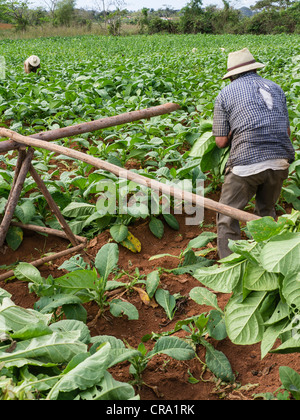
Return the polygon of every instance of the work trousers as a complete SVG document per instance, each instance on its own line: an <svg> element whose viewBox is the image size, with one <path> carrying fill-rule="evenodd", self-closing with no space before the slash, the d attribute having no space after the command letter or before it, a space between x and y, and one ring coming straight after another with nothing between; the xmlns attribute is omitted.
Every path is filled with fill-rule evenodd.
<svg viewBox="0 0 300 420"><path fill-rule="evenodd" d="M267 216L272 216L275 220L276 216L275 205L280 195L284 180L288 177L289 170L280 170L276 171L269 169L258 174L245 177L241 177L229 172L225 177L225 181L223 185L220 201L222 203L241 210L245 209L251 199L256 195L256 201L255 214L262 217ZM233 240L237 240L241 239L241 235L240 222L222 214L217 214L218 241L218 250L220 259L224 258L232 253L228 246L229 239Z"/></svg>

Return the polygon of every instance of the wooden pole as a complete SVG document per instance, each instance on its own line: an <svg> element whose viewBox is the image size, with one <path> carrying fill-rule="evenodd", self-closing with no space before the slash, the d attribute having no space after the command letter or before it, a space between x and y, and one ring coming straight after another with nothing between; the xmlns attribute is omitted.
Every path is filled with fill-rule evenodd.
<svg viewBox="0 0 300 420"><path fill-rule="evenodd" d="M82 250L86 247L86 244L81 244L77 246L58 253L51 255L47 257L44 257L31 263L30 264L36 267L38 267L44 264L59 258L64 257L73 253L78 252ZM14 276L14 272L15 271L11 270L1 275L0 276L0 281L3 281L9 278Z"/></svg>
<svg viewBox="0 0 300 420"><path fill-rule="evenodd" d="M19 144L9 140L7 141L0 142L0 153L7 153L9 151L14 150L19 148L20 146Z"/></svg>
<svg viewBox="0 0 300 420"><path fill-rule="evenodd" d="M129 171L81 152L51 143L26 137L7 129L0 128L0 136L7 137L17 142L34 147L41 148L61 154L84 162L92 165L97 168L109 171L119 177L130 180L147 187L182 200L183 191L180 189L166 185L157 181ZM206 208L225 215L243 222L247 222L259 219L259 216L253 215L248 213L214 201L210 199L185 191L184 194L184 199L187 203Z"/></svg>
<svg viewBox="0 0 300 420"><path fill-rule="evenodd" d="M34 180L46 199L50 208L56 217L66 235L72 244L74 246L78 245L78 242L75 236L67 223L61 213L59 208L53 199L51 195L47 189L43 181L36 171L32 165L30 165L30 173L32 176Z"/></svg>
<svg viewBox="0 0 300 420"><path fill-rule="evenodd" d="M101 119L89 122L83 123L68 127L64 127L59 129L42 132L29 136L29 137L46 141L51 141L95 131L102 129L125 124L143 119L146 119L170 113L180 109L179 104L170 103L137 111L133 111L115 116ZM4 153L10 150L14 150L20 146L12 141L5 141L0 143L0 153Z"/></svg>
<svg viewBox="0 0 300 420"><path fill-rule="evenodd" d="M13 190L9 196L9 200L7 204L5 213L0 226L0 248L4 242L12 219L24 184L26 177L30 167L32 158L35 150L31 148L29 149L20 169L17 180L16 181Z"/></svg>
<svg viewBox="0 0 300 420"><path fill-rule="evenodd" d="M82 134L120 125L144 119L146 119L170 113L180 109L179 104L170 103L137 111L133 111L119 115L105 118L89 122L82 123L77 125L39 133L31 136L32 138L49 141Z"/></svg>
<svg viewBox="0 0 300 420"><path fill-rule="evenodd" d="M14 173L14 177L13 181L9 195L5 209L4 214L10 201L14 191L15 185L18 179L19 174L24 160L26 156L26 150L20 148L18 155L18 157Z"/></svg>
<svg viewBox="0 0 300 420"><path fill-rule="evenodd" d="M23 224L19 222L16 222L12 221L11 224L13 226L20 227L20 228L36 232L60 237L64 239L70 240L66 233L63 231L42 226L27 224ZM77 241L83 243L87 242L87 238L78 235L74 235Z"/></svg>

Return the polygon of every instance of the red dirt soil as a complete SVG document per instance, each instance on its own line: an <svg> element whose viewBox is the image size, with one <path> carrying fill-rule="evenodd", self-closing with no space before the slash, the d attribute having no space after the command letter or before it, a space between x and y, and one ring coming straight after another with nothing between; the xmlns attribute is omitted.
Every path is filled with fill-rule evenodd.
<svg viewBox="0 0 300 420"><path fill-rule="evenodd" d="M260 357L260 345L236 346L227 339L219 342L210 340L216 348L226 354L237 377L236 382L243 387L238 389L233 386L226 386L217 382L209 370L202 375L202 364L196 359L189 361L177 361L166 356L155 356L149 363L143 375L143 380L150 386L143 386L141 390L137 390L142 400L217 400L221 398L231 400L253 399L253 394L276 391L281 385L278 370L280 366L288 366L299 372L299 354L282 355L268 354L262 361ZM129 321L126 316L117 319L108 313L92 326L98 310L96 303L87 303L88 321L92 335L112 335L120 339L124 339L132 346L137 348L143 336L152 332L160 333L164 331L170 331L178 320L209 311L210 307L200 306L188 298L191 289L201 284L190 275L162 274L160 287L167 289L171 294L178 293L187 298L177 311L171 323L160 306L155 307L147 306L141 301L137 292L122 296L137 307L139 314L139 321ZM164 258L150 262L149 258L154 255L165 253L177 255L186 247L189 241L197 236L204 230L213 231L212 225L215 221L215 214L209 211L205 211L204 227L186 226L184 216L177 216L180 226L180 231L175 231L166 226L164 238L160 240L153 236L144 220L136 224L129 229L142 243L142 252L135 254L120 246L119 268L134 273L135 267L139 268L141 274L146 275L158 267L177 268L178 260L171 258ZM7 248L0 250L0 265L13 263L17 260L30 262L49 252L58 252L67 248L68 242L62 239L51 237L47 238L28 231L21 246L16 253ZM16 280L7 282L0 282L0 287L9 291L15 304L31 309L38 298L29 292L27 284ZM99 249L111 239L109 232L105 231L90 243L88 250L91 257L95 257ZM129 363L124 362L111 370L115 379L126 382L132 380L129 370ZM64 262L63 258L40 268L41 274L45 277L51 274L55 278L65 273L57 268ZM223 309L230 296L217 293L219 305ZM201 347L196 350L201 360L205 360L205 349ZM200 381L195 384L189 384L189 373ZM147 341L146 348L153 348L153 341ZM177 335L184 337L185 332L181 331ZM217 257L212 253L211 258Z"/></svg>

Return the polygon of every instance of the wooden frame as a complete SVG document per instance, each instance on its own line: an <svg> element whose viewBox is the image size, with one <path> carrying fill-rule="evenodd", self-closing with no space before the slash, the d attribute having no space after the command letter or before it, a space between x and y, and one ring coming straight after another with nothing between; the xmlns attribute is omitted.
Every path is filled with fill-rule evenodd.
<svg viewBox="0 0 300 420"><path fill-rule="evenodd" d="M50 131L30 136L24 136L5 128L0 128L0 137L11 139L0 143L0 153L18 149L19 153L12 187L6 207L4 216L0 225L0 247L3 245L10 225L19 226L25 229L33 230L56 235L68 239L74 248L31 263L32 265L37 266L65 255L84 249L87 242L86 238L74 235L41 178L32 165L32 161L34 154L34 148L41 148L58 153L89 164L97 168L108 171L121 178L125 178L156 191L160 192L181 200L183 193L181 189L175 188L146 177L124 169L84 153L55 144L47 143L49 141L76 135L139 120L169 113L179 109L179 105L170 103L144 110L131 112L117 116ZM29 172L45 197L50 208L57 218L63 231L37 227L32 225L23 225L12 220L26 177ZM212 200L189 192L184 192L184 199L186 203L212 210L243 222L259 219L259 217ZM0 280L11 277L14 272L9 272L1 276Z"/></svg>
<svg viewBox="0 0 300 420"><path fill-rule="evenodd" d="M36 139L44 144L48 141L55 140L98 130L123 124L169 113L179 109L179 105L168 103L168 104L137 111L130 112L116 116L49 131L44 132L27 137L18 134L8 129L0 128L0 136L10 138L6 141L0 142L0 153L7 153L8 151L17 150L18 156L13 183L5 209L4 216L0 224L0 247L3 246L8 230L11 225L34 231L58 236L69 240L73 246L73 248L30 263L35 266L39 266L45 263L80 250L83 250L87 243L87 239L78 235L74 235L48 190L42 179L36 171L31 163L34 155L34 149L30 146L26 151L27 139ZM25 225L12 220L26 177L29 172L40 190L43 194L51 210L54 214L62 227L62 231L33 225ZM0 280L4 280L14 275L12 270L0 276ZM18 138L21 142L16 141Z"/></svg>

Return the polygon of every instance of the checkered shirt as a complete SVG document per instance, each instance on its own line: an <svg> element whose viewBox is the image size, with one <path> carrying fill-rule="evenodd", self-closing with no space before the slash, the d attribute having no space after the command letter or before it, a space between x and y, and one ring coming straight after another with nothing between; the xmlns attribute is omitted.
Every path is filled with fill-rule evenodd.
<svg viewBox="0 0 300 420"><path fill-rule="evenodd" d="M265 79L253 72L249 72L244 74L221 90L215 102L213 128L213 136L227 136L232 132L231 150L229 159L227 165L229 167L249 165L271 159L288 159L291 164L295 159L295 150L288 135L289 120L285 94L281 88L273 82Z"/></svg>

